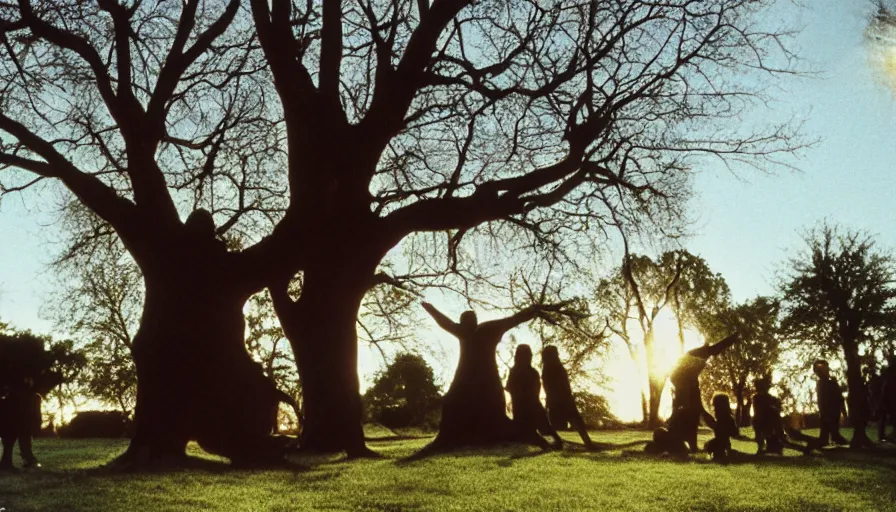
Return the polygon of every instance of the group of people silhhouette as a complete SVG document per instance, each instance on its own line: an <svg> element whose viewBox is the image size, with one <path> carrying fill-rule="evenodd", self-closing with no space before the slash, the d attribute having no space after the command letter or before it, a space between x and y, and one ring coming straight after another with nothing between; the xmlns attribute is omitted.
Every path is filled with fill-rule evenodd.
<svg viewBox="0 0 896 512"><path fill-rule="evenodd" d="M556 346L546 346L542 352L542 370L547 409L541 404L540 397L542 381L536 369L532 367L533 354L530 345L522 344L517 347L514 359L514 364L509 373L506 388L510 395L514 424L523 439L531 439L537 444L546 446L541 434L552 437L556 448L562 447L563 441L556 430L570 424L578 431L586 447L591 448L593 445L582 417L575 403L567 373L560 360Z"/></svg>
<svg viewBox="0 0 896 512"><path fill-rule="evenodd" d="M710 358L737 342L736 336L731 336L713 345L706 345L690 351L683 356L669 376L673 387L673 412L666 425L656 430L652 441L647 444L645 451L656 454L666 453L682 456L697 451L697 431L701 418L712 429L714 436L704 447L714 460L725 461L732 455L731 438L740 437L739 429L731 411L730 397L719 392L712 399L712 414L704 409L699 386L699 375ZM832 375L827 361L817 359L812 366L816 379L816 396L818 405L820 434L817 438L806 435L792 428L789 436L784 426L781 400L771 394L771 378L765 375L754 380L755 393L752 397L754 438L757 446L757 454L772 453L782 455L785 446L807 454L832 442L839 445L849 444L840 432L840 419L847 414L842 388ZM890 356L888 366L879 377L869 382L871 408L878 420L880 441L892 440L886 436L887 423L896 423L896 358ZM797 440L806 444L797 444Z"/></svg>
<svg viewBox="0 0 896 512"><path fill-rule="evenodd" d="M552 437L556 449L564 443L557 431L570 425L578 432L587 449L595 447L575 402L567 372L560 359L557 347L546 345L541 353L542 375L533 366L533 354L530 345L518 345L506 385L502 388L496 361L496 348L507 331L548 311L555 310L552 306L531 306L507 318L479 323L474 312L466 310L456 324L427 302L422 305L440 326L457 337L461 344L461 355L456 374L444 401L442 431L459 438L451 440L459 444L475 444L509 439L538 445L546 449L552 447L543 436ZM669 376L673 394L672 413L665 426L656 429L644 450L649 453L681 456L698 451L697 436L701 418L712 430L714 437L703 446L715 461L725 462L735 453L730 440L741 436L732 412L730 398L720 392L712 398L711 413L704 408L699 378L709 359L738 342L737 335L732 335L712 345L707 344L684 353ZM42 347L13 343L5 346L0 356L0 435L3 447L0 470L11 470L13 446L18 444L25 467L40 467L32 450L32 436L41 429L41 397L62 382L60 375L51 371ZM767 376L754 379L753 414L752 422L758 454L771 453L782 455L785 446L808 453L832 442L842 445L848 442L840 433L840 420L846 409L841 387L833 376L827 361L817 360L812 367L817 379L816 393L821 433L817 439L784 427L781 400L771 394L772 380ZM871 416L879 422L879 441L896 441L896 357L890 355L887 368L867 379ZM512 420L506 417L504 389L511 396ZM546 406L540 400L543 383ZM887 435L888 425L895 430Z"/></svg>
<svg viewBox="0 0 896 512"><path fill-rule="evenodd" d="M496 361L496 348L507 331L552 309L552 306L532 306L506 318L479 323L473 310L462 313L459 322L454 322L429 303L424 303L423 307L443 329L457 337L460 343L460 356L454 379L443 401L442 426L435 444L473 445L505 440L515 440L536 444L545 448L549 446L541 435L553 436L556 446L563 444L555 428L561 423L570 423L578 429L587 445L591 445L584 423L576 408L567 374L561 363L555 347L547 347L542 355L544 384L548 405L547 412L540 400L541 378L532 365L532 353L529 345L520 345L506 387L511 396L513 420L507 419L505 396Z"/></svg>
<svg viewBox="0 0 896 512"><path fill-rule="evenodd" d="M672 413L665 426L656 429L645 448L648 453L682 456L699 451L697 437L701 420L713 430L713 438L703 447L715 460L723 462L736 453L732 448L731 439L740 437L740 430L733 415L729 395L718 393L713 397L711 412L704 407L698 378L710 359L740 341L735 334L713 344L707 344L689 351L682 356L669 376L673 393ZM542 353L542 377L532 364L533 354L530 345L519 345L505 388L511 396L512 424L518 440L546 447L550 446L543 436L553 438L555 448L563 444L557 430L569 424L576 429L587 447L594 446L575 403L566 371L560 361L557 347L547 345ZM495 349L506 331L538 316L543 306L533 306L505 319L478 324L474 312L463 312L460 323L454 323L428 303L423 306L442 327L458 337L461 343L461 357L452 386L447 395L445 413L458 408L476 408L479 403L493 415L506 419L495 357ZM815 438L784 427L781 399L771 394L772 382L769 376L757 377L753 384L755 393L752 397L754 435L758 454L772 453L782 455L785 446L807 453L831 443L846 444L847 440L839 433L840 418L846 411L841 387L832 376L827 361L819 360L812 364L817 380L817 394L820 422L820 436ZM886 424L896 422L896 362L891 357L889 366L878 378L869 383L872 409L879 419L879 439L886 440ZM451 415L474 422L477 415ZM542 378L546 400L546 408L540 400Z"/></svg>

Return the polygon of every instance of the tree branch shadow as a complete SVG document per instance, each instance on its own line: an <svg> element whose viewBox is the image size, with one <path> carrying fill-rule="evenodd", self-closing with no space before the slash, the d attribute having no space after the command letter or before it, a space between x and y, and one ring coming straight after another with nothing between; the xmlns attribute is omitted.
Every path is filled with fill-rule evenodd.
<svg viewBox="0 0 896 512"><path fill-rule="evenodd" d="M100 476L130 474L164 474L191 471L218 474L247 471L274 471L279 470L295 472L307 471L310 467L285 457L281 460L249 463L235 463L190 455L168 463L147 465L125 464L118 464L113 460L101 466L82 470L78 470L90 476Z"/></svg>
<svg viewBox="0 0 896 512"><path fill-rule="evenodd" d="M509 459L518 459L550 453L554 450L531 451L530 449L533 445L525 443L510 442L497 444L480 446L447 446L435 443L431 443L411 455L397 459L395 464L400 466L435 457L471 457L487 455L497 455L502 452L506 453L509 449L517 451L524 447L525 452L510 456Z"/></svg>

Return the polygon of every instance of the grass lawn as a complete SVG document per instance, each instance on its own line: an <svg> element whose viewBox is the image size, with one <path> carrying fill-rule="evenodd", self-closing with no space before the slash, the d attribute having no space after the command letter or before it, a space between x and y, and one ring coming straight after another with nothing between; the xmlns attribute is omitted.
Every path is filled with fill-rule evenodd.
<svg viewBox="0 0 896 512"><path fill-rule="evenodd" d="M208 459L201 467L152 473L112 473L99 467L124 450L126 440L38 440L35 449L45 468L0 475L0 511L9 512L83 510L140 512L173 510L282 511L305 510L421 511L437 510L490 511L630 510L635 511L701 510L787 510L810 511L847 510L896 510L896 448L891 445L877 453L857 453L831 448L820 455L806 456L789 450L784 457L749 458L723 466L710 462L704 453L684 463L641 454L642 444L632 444L648 437L646 432L593 432L594 440L616 446L601 452L585 452L580 446L570 445L562 452L548 452L517 446L439 456L413 461L405 460L429 440L371 441L369 445L385 457L378 460L347 461L341 456L298 456L291 459L295 468L270 470L236 470L207 457L196 448L194 454ZM735 448L753 454L754 443L735 441Z"/></svg>

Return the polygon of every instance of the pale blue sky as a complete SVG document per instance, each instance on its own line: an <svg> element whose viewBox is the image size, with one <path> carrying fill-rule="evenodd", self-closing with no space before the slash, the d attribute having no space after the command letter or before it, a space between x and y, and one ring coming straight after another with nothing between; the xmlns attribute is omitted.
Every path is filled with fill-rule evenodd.
<svg viewBox="0 0 896 512"><path fill-rule="evenodd" d="M723 168L707 170L697 180L697 195L693 207L697 220L694 229L699 234L686 245L691 251L701 254L713 269L725 276L736 299L742 300L757 294L771 293L774 270L786 256L786 251L800 245L799 232L825 218L875 234L883 246L896 250L896 217L893 210L896 197L896 97L872 71L863 37L869 4L860 0L811 0L805 10L798 13L800 24L805 27L799 38L800 52L822 76L817 79L788 80L784 87L787 93L779 95L776 108L809 112L806 127L807 136L822 138L818 144L804 153L796 173L783 169L775 176L745 173L746 182L739 181Z"/></svg>
<svg viewBox="0 0 896 512"><path fill-rule="evenodd" d="M818 145L804 153L797 173L782 168L774 177L745 171L742 182L721 166L706 167L696 179L696 196L692 205L695 237L686 244L688 249L703 256L714 270L725 275L737 301L772 291L771 279L775 268L799 242L798 231L826 218L876 234L883 247L896 248L896 221L893 214L896 191L896 95L874 77L863 40L864 21L871 3L860 0L809 0L804 11L784 7L780 11L806 28L798 38L800 53L822 76L817 79L787 79L773 106L783 112L809 112L806 127L807 136L822 138ZM52 289L44 267L52 255L41 232L52 222L52 208L39 206L38 200L53 202L53 192L40 196L8 197L0 207L0 319L19 326L49 333L51 326L40 314L40 306Z"/></svg>

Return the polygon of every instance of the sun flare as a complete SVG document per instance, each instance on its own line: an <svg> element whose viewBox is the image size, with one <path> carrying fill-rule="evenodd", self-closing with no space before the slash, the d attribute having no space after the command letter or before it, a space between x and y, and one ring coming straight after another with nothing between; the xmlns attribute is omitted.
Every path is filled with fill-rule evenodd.
<svg viewBox="0 0 896 512"><path fill-rule="evenodd" d="M870 66L876 79L896 94L896 15L879 15L868 28L866 34L868 58Z"/></svg>
<svg viewBox="0 0 896 512"><path fill-rule="evenodd" d="M638 421L642 418L641 401L641 392L647 393L648 387L646 354L644 353L642 339L633 339L638 349L634 360L622 341L615 339L614 348L604 369L606 376L610 382L607 398L615 415L623 421ZM703 345L703 337L695 330L686 326L684 330L684 347L681 346L677 320L673 312L667 308L660 312L653 325L653 332L655 347L655 355L652 374L665 379L678 361L684 351ZM671 393L667 384L660 403L660 416L667 417L671 411ZM640 333L638 325L632 325L629 332Z"/></svg>

